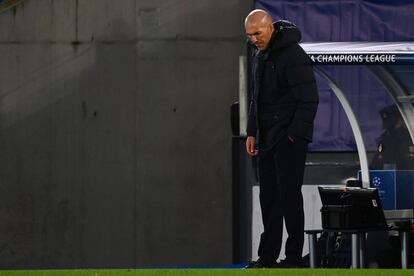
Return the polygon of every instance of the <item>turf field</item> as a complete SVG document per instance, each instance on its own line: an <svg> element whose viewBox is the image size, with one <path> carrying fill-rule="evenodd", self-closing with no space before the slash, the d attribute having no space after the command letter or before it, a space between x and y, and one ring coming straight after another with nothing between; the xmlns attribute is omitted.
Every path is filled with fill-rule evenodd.
<svg viewBox="0 0 414 276"><path fill-rule="evenodd" d="M288 276L292 275L315 276L323 276L327 275L340 276L357 276L361 275L366 276L383 276L406 275L414 275L414 270L382 269L358 269L354 270L350 269L251 269L247 270L237 269L151 269L117 270L111 270L106 270L20 270L10 271L6 270L0 271L0 276L6 275L27 276L44 276L48 275L67 276L75 275L86 276L130 276L134 275L143 276L182 276L180 275L187 276L214 276L218 275L229 276L236 276L240 275L253 276Z"/></svg>

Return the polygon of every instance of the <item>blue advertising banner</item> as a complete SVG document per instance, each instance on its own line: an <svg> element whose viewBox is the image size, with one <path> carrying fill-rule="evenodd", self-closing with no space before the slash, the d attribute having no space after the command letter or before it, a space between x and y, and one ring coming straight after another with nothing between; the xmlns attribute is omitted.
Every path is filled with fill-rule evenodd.
<svg viewBox="0 0 414 276"><path fill-rule="evenodd" d="M414 209L414 170L370 170L370 180L371 188L377 188L379 191L382 204L384 210ZM359 170L358 177L361 180L361 173Z"/></svg>
<svg viewBox="0 0 414 276"><path fill-rule="evenodd" d="M414 18L414 4L412 0L311 0L304 1L302 0L256 0L255 8L260 8L268 11L272 16L274 20L285 19L293 22L302 30L302 42L345 41L391 42L400 41L412 41L414 37L414 29L409 22L413 22Z"/></svg>
<svg viewBox="0 0 414 276"><path fill-rule="evenodd" d="M385 170L383 171L370 171L370 179L371 187L379 190L380 197L384 210L394 210L397 208L396 201L396 170Z"/></svg>

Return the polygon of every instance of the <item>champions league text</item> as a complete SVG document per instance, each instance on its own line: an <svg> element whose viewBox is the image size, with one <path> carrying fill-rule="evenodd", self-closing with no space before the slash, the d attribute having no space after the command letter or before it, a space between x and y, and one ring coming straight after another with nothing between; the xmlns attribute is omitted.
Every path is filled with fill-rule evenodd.
<svg viewBox="0 0 414 276"><path fill-rule="evenodd" d="M333 64L344 63L358 64L359 63L372 63L376 64L381 63L394 63L398 60L395 54L308 54L313 63Z"/></svg>

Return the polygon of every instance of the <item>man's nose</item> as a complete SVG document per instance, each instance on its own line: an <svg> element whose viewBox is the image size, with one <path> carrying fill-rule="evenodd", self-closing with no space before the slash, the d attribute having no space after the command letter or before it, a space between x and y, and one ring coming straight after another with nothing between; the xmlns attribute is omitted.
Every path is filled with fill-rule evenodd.
<svg viewBox="0 0 414 276"><path fill-rule="evenodd" d="M255 44L253 43L257 42L257 38L255 36L251 36L250 39L251 43Z"/></svg>

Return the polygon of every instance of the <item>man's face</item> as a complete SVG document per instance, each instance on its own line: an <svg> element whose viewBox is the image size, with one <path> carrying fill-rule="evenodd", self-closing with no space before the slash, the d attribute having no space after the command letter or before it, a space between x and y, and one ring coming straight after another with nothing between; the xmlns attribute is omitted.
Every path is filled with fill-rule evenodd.
<svg viewBox="0 0 414 276"><path fill-rule="evenodd" d="M255 45L258 49L262 51L267 49L268 46L272 36L274 29L272 24L266 24L268 25L260 24L247 24L245 27L247 37L250 39L251 43Z"/></svg>

